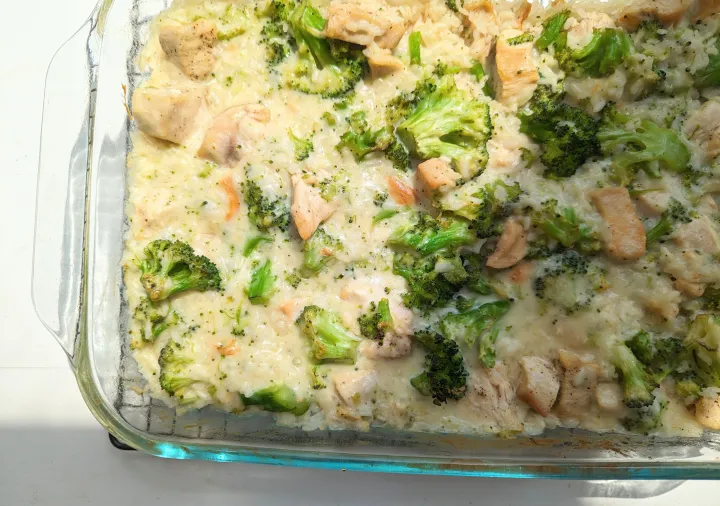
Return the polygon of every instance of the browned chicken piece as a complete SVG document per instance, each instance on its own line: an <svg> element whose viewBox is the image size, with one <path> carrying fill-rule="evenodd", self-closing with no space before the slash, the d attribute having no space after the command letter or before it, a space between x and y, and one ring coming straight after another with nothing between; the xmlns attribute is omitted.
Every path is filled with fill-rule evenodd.
<svg viewBox="0 0 720 506"><path fill-rule="evenodd" d="M720 252L720 242L714 229L708 218L704 217L694 219L689 223L680 225L672 236L673 242L683 249L694 250L709 254L716 254Z"/></svg>
<svg viewBox="0 0 720 506"><path fill-rule="evenodd" d="M195 129L198 115L205 105L205 91L201 88L186 88L182 89L160 88L151 88L137 88L133 94L132 103L132 113L138 129L147 135L179 144L183 143L192 133Z"/></svg>
<svg viewBox="0 0 720 506"><path fill-rule="evenodd" d="M402 205L413 205L417 201L414 189L405 183L390 175L388 178L388 193L395 203Z"/></svg>
<svg viewBox="0 0 720 506"><path fill-rule="evenodd" d="M593 404L599 371L599 365L592 363L586 363L573 353L562 349L559 354L559 358L564 370L560 391L556 407L558 414L562 417L578 418L588 413Z"/></svg>
<svg viewBox="0 0 720 506"><path fill-rule="evenodd" d="M466 397L471 406L483 416L490 420L498 430L521 430L522 426L514 389L508 379L504 364L498 362L494 368L477 370L471 373L468 383L468 390Z"/></svg>
<svg viewBox="0 0 720 506"><path fill-rule="evenodd" d="M526 282L530 277L532 273L535 265L531 262L520 262L513 267L508 273L508 277L512 283L518 284L522 284Z"/></svg>
<svg viewBox="0 0 720 506"><path fill-rule="evenodd" d="M689 117L684 126L684 130L689 139L695 143L704 150L708 161L720 155L720 100L708 100L699 110L698 110Z"/></svg>
<svg viewBox="0 0 720 506"><path fill-rule="evenodd" d="M705 397L701 397L695 404L695 417L698 423L699 423L705 427L714 430L720 430L720 400Z"/></svg>
<svg viewBox="0 0 720 506"><path fill-rule="evenodd" d="M394 333L387 333L381 342L375 341L364 341L368 343L361 346L361 353L367 358L375 360L382 359L393 359L405 357L411 352L412 346L412 339L408 336L401 336Z"/></svg>
<svg viewBox="0 0 720 506"><path fill-rule="evenodd" d="M364 50L364 54L368 59L372 77L377 78L391 74L396 71L404 68L402 61L392 55L392 53L387 49L383 49L374 44Z"/></svg>
<svg viewBox="0 0 720 506"><path fill-rule="evenodd" d="M623 409L623 395L622 388L617 383L599 383L596 387L596 403L601 410L609 412L616 412Z"/></svg>
<svg viewBox="0 0 720 506"><path fill-rule="evenodd" d="M551 362L543 358L534 356L520 358L521 373L517 393L517 397L525 402L538 413L543 416L547 416L555 402L560 388L560 381L558 373L556 369Z"/></svg>
<svg viewBox="0 0 720 506"><path fill-rule="evenodd" d="M509 44L503 35L496 43L496 97L498 101L506 105L511 104L519 106L528 101L532 95L539 79L539 74L532 60L532 54L533 46L531 42L514 45Z"/></svg>
<svg viewBox="0 0 720 506"><path fill-rule="evenodd" d="M657 19L664 24L674 24L680 21L684 15L693 4L695 0L642 0L629 3L629 7L623 10L618 20L619 24L628 30L635 30L642 21L649 19Z"/></svg>
<svg viewBox="0 0 720 506"><path fill-rule="evenodd" d="M417 168L417 175L424 186L431 190L437 189L441 187L446 187L450 188L455 187L457 181L462 176L452 169L447 162L439 158L432 158L419 164Z"/></svg>
<svg viewBox="0 0 720 506"><path fill-rule="evenodd" d="M209 76L213 71L216 60L213 52L213 48L217 40L217 28L213 22L204 19L200 19L190 25L167 25L159 28L159 39L161 47L171 61L175 64L188 76L194 79L201 80Z"/></svg>
<svg viewBox="0 0 720 506"><path fill-rule="evenodd" d="M396 7L391 6L383 0L348 1L336 0L328 5L325 32L327 37L341 40L360 45L367 46L375 42L381 48L390 49L394 48L405 33L407 26L407 22Z"/></svg>
<svg viewBox="0 0 720 506"><path fill-rule="evenodd" d="M670 194L663 191L651 191L653 192L641 193L637 198L638 208L641 213L649 217L659 217L667 208L670 201Z"/></svg>
<svg viewBox="0 0 720 506"><path fill-rule="evenodd" d="M328 202L323 199L319 191L308 184L304 181L301 175L296 174L291 177L293 188L293 193L291 209L291 216L300 236L304 240L310 238L320 224L329 218L334 212L337 206L333 203Z"/></svg>
<svg viewBox="0 0 720 506"><path fill-rule="evenodd" d="M523 226L513 219L509 219L505 222L503 230L494 252L488 259L486 263L487 266L496 269L503 269L514 265L524 258L527 253L527 244L526 233Z"/></svg>
<svg viewBox="0 0 720 506"><path fill-rule="evenodd" d="M702 20L706 18L716 14L720 14L720 0L700 0L696 12L695 21Z"/></svg>
<svg viewBox="0 0 720 506"><path fill-rule="evenodd" d="M205 158L220 165L232 165L240 160L241 156L240 147L250 141L254 137L253 132L261 130L263 125L269 121L269 111L266 107L259 105L231 107L214 118L197 153L199 157Z"/></svg>
<svg viewBox="0 0 720 506"><path fill-rule="evenodd" d="M706 288L705 284L693 282L683 279L676 279L674 282L674 287L679 291L691 297L695 297L696 298L702 296Z"/></svg>
<svg viewBox="0 0 720 506"><path fill-rule="evenodd" d="M636 213L627 189L619 187L600 189L590 192L590 198L609 228L609 238L605 244L605 249L609 256L621 260L635 260L641 258L646 252L646 237L644 227Z"/></svg>

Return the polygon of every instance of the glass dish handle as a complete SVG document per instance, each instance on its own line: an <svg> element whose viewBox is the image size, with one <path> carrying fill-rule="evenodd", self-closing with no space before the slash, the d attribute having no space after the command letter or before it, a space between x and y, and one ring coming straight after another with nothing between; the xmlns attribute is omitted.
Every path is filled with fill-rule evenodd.
<svg viewBox="0 0 720 506"><path fill-rule="evenodd" d="M53 56L46 77L36 200L36 215L33 257L32 298L36 313L43 324L53 335L72 361L76 339L83 321L81 317L84 285L86 222L85 216L89 169L92 150L92 122L95 98L97 59L101 38L97 32L100 4L86 22Z"/></svg>

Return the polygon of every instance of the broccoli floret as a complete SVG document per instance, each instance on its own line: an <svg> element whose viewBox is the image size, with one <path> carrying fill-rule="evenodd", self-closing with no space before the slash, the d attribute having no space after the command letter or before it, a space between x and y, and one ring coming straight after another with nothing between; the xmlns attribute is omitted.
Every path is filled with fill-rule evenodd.
<svg viewBox="0 0 720 506"><path fill-rule="evenodd" d="M582 49L573 50L566 47L566 33L562 33L555 41L556 57L562 68L567 72L596 78L608 76L614 72L625 60L629 56L632 49L632 43L628 34L624 30L609 28L595 30L592 40Z"/></svg>
<svg viewBox="0 0 720 506"><path fill-rule="evenodd" d="M485 367L492 368L495 364L495 344L500 329L499 322L509 309L511 305L506 301L498 301L484 304L474 309L459 313L449 314L441 320L441 330L446 337L455 341L464 340L469 346L478 341L478 356L481 362Z"/></svg>
<svg viewBox="0 0 720 506"><path fill-rule="evenodd" d="M141 340L146 343L152 343L166 330L177 323L179 318L176 312L172 311L169 304L154 303L148 298L143 298L134 310L133 316L140 326Z"/></svg>
<svg viewBox="0 0 720 506"><path fill-rule="evenodd" d="M395 229L388 239L388 244L395 246L403 246L415 250L421 255L426 256L444 249L452 249L472 243L475 239L475 234L470 230L469 223L463 219L443 218L436 219L426 213L419 213L417 219L408 224Z"/></svg>
<svg viewBox="0 0 720 506"><path fill-rule="evenodd" d="M520 131L526 134L541 145L543 150L540 159L546 168L545 177L563 178L572 176L587 159L600 153L597 137L599 123L583 110L569 105L561 101L561 95L556 93L547 85L541 85L536 90L528 105L519 115L521 122Z"/></svg>
<svg viewBox="0 0 720 506"><path fill-rule="evenodd" d="M652 336L648 333L644 331L640 331L631 337L625 344L645 367L648 372L652 375L656 382L662 381L666 376L674 371L684 356L684 348L682 340L674 337L661 338Z"/></svg>
<svg viewBox="0 0 720 506"><path fill-rule="evenodd" d="M305 307L297 322L302 332L311 342L312 358L319 362L355 363L356 349L360 339L348 331L342 324L339 316L333 312L312 305Z"/></svg>
<svg viewBox="0 0 720 506"><path fill-rule="evenodd" d="M582 253L589 254L598 251L600 247L600 242L595 232L579 219L574 209L568 207L559 212L557 200L552 199L542 203L540 210L533 213L533 223L551 238L567 248L575 248Z"/></svg>
<svg viewBox="0 0 720 506"><path fill-rule="evenodd" d="M716 286L709 286L705 288L705 289L701 299L702 304L705 309L715 311L720 310L720 288Z"/></svg>
<svg viewBox="0 0 720 506"><path fill-rule="evenodd" d="M267 304L275 290L275 285L277 278L272 273L272 264L270 260L266 260L263 264L254 269L251 275L251 279L249 284L245 291L251 303L255 305L260 304Z"/></svg>
<svg viewBox="0 0 720 506"><path fill-rule="evenodd" d="M177 293L188 290L203 291L221 289L221 283L220 274L217 268L207 257L195 254L192 248L186 243L180 241L156 240L148 244L144 250L145 258L137 263L142 273L140 280L150 299L154 302L164 300Z"/></svg>
<svg viewBox="0 0 720 506"><path fill-rule="evenodd" d="M646 435L660 427L662 424L662 419L667 407L667 401L656 395L650 404L632 410L631 414L623 419L622 423L625 428L630 431Z"/></svg>
<svg viewBox="0 0 720 506"><path fill-rule="evenodd" d="M350 150L357 161L362 161L370 152L384 150L391 143L392 136L385 127L373 130L366 121L364 112L356 112L347 119L351 128L341 136L340 141L336 147L339 150L346 148Z"/></svg>
<svg viewBox="0 0 720 506"><path fill-rule="evenodd" d="M193 404L202 400L208 400L214 395L215 387L193 377L192 372L195 361L192 355L193 349L193 343L186 337L182 342L171 341L163 347L160 353L158 362L160 369L159 383L162 389L182 405Z"/></svg>
<svg viewBox="0 0 720 506"><path fill-rule="evenodd" d="M320 372L320 365L313 365L310 370L311 380L311 387L316 390L323 389L327 386L325 381L324 381L327 377L327 372Z"/></svg>
<svg viewBox="0 0 720 506"><path fill-rule="evenodd" d="M484 169L488 159L486 144L492 132L492 124L488 105L473 97L456 86L452 75L441 78L436 89L419 100L405 120L398 125L396 132L400 139L414 156L426 159L444 156L450 158L462 174L471 177Z"/></svg>
<svg viewBox="0 0 720 506"><path fill-rule="evenodd" d="M602 274L596 266L573 250L567 250L561 253L553 255L543 262L533 282L533 287L536 297L563 309L568 313L574 312L588 307L603 282Z"/></svg>
<svg viewBox="0 0 720 506"><path fill-rule="evenodd" d="M290 15L295 6L294 2L287 0L274 0L269 3L265 13L264 13L267 18L261 31L261 43L265 45L267 61L270 66L275 66L284 61L291 52L291 37L289 32L288 23Z"/></svg>
<svg viewBox="0 0 720 506"><path fill-rule="evenodd" d="M289 19L289 26L296 44L298 61L292 69L285 73L285 79L288 86L304 93L321 95L326 98L342 97L352 91L365 74L367 66L366 60L359 47L341 41L326 39L323 33L326 21L318 11L304 1L294 9Z"/></svg>
<svg viewBox="0 0 720 506"><path fill-rule="evenodd" d="M444 338L441 334L429 330L417 332L413 337L422 344L426 352L424 364L424 371L410 380L411 385L423 395L432 396L434 404L440 405L450 400L458 400L465 396L468 373L464 364L463 357L458 345L454 340Z"/></svg>
<svg viewBox="0 0 720 506"><path fill-rule="evenodd" d="M241 394L240 396L243 402L246 406L258 406L265 411L274 412L288 412L298 416L303 415L309 408L311 402L307 399L299 401L294 391L286 385L282 384L277 384L258 390L247 396Z"/></svg>
<svg viewBox="0 0 720 506"><path fill-rule="evenodd" d="M227 316L229 319L232 327L230 332L235 336L241 337L245 335L245 329L249 323L246 317L247 316L247 312L243 310L243 306L239 306L234 312L230 312L227 310L221 310L220 312Z"/></svg>
<svg viewBox="0 0 720 506"><path fill-rule="evenodd" d="M465 285L469 290L481 295L489 295L493 292L486 274L485 265L487 259L482 255L474 253L470 253L462 256L463 266L467 274L467 279Z"/></svg>
<svg viewBox="0 0 720 506"><path fill-rule="evenodd" d="M409 152L403 143L393 136L391 140L384 151L385 156L391 161L394 168L401 171L407 171L411 169L411 160Z"/></svg>
<svg viewBox="0 0 720 506"><path fill-rule="evenodd" d="M564 10L553 15L544 21L543 25L543 29L540 36L535 43L535 46L540 50L544 50L554 43L561 33L566 22L570 15L570 10Z"/></svg>
<svg viewBox="0 0 720 506"><path fill-rule="evenodd" d="M257 235L252 237L247 240L243 249L243 256L248 257L262 244L272 242L272 237L265 235Z"/></svg>
<svg viewBox="0 0 720 506"><path fill-rule="evenodd" d="M295 158L296 161L301 161L307 159L314 148L310 135L306 138L302 138L295 136L291 130L288 130L288 134L292 141L294 146Z"/></svg>
<svg viewBox="0 0 720 506"><path fill-rule="evenodd" d="M337 252L343 249L342 243L325 232L324 228L318 228L308 240L306 240L303 246L303 261L300 269L300 273L303 277L308 278L316 275L321 271L334 259Z"/></svg>
<svg viewBox="0 0 720 506"><path fill-rule="evenodd" d="M622 374L622 384L624 392L624 401L627 406L631 408L639 408L653 404L654 399L653 392L658 385L654 379L646 370L642 362L637 358L626 344L622 343L617 343L611 348L609 360Z"/></svg>
<svg viewBox="0 0 720 506"><path fill-rule="evenodd" d="M522 193L519 183L508 184L499 179L482 187L476 192L471 195L474 200L460 208L452 210L452 212L467 219L471 220L471 227L479 238L486 238L498 235L502 232L502 222L512 214L512 205L518 201Z"/></svg>
<svg viewBox="0 0 720 506"><path fill-rule="evenodd" d="M397 253L394 258L393 267L393 273L407 279L408 291L403 296L403 300L406 306L422 310L427 310L437 307L443 307L461 288L464 280L457 282L460 277L456 271L446 271L440 267L457 266L456 263L448 262L447 256L439 255L433 255L419 258L409 253Z"/></svg>
<svg viewBox="0 0 720 506"><path fill-rule="evenodd" d="M710 314L698 314L692 322L683 342L688 354L692 369L702 387L720 387L720 317Z"/></svg>
<svg viewBox="0 0 720 506"><path fill-rule="evenodd" d="M614 115L614 119L609 120L605 117L598 135L602 150L606 155L612 155L612 168L615 179L622 185L627 185L633 180L637 171L641 169L647 172L650 177L660 177L660 168L677 173L687 172L691 156L688 148L673 130L663 128L648 120L641 120L635 129L630 129L624 124L620 115Z"/></svg>
<svg viewBox="0 0 720 506"><path fill-rule="evenodd" d="M389 306L389 299L383 298L377 304L371 301L368 312L362 315L358 318L358 322L360 329L362 335L367 338L382 341L387 331L392 329L393 325L393 321Z"/></svg>
<svg viewBox="0 0 720 506"><path fill-rule="evenodd" d="M290 217L289 208L286 199L282 198L273 199L265 195L259 185L255 181L249 180L245 184L245 198L248 208L248 216L250 221L257 227L262 230L266 230L274 226L276 226L282 230L287 230L290 223Z"/></svg>
<svg viewBox="0 0 720 506"><path fill-rule="evenodd" d="M707 66L697 72L696 72L694 81L697 88L704 88L716 86L720 86L720 37L718 37L715 44L717 51L717 53L713 55L709 55L709 62Z"/></svg>
<svg viewBox="0 0 720 506"><path fill-rule="evenodd" d="M445 0L445 5L446 3L447 8L454 12L458 12L457 0Z"/></svg>
<svg viewBox="0 0 720 506"><path fill-rule="evenodd" d="M667 208L663 213L657 224L646 233L646 239L647 243L658 241L673 231L676 224L681 223L689 223L692 219L687 209L676 199L672 198Z"/></svg>

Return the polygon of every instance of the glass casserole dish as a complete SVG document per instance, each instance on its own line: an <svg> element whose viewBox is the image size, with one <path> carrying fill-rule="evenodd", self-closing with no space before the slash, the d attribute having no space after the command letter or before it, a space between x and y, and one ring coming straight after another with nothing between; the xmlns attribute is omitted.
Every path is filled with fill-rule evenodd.
<svg viewBox="0 0 720 506"><path fill-rule="evenodd" d="M699 439L659 439L634 435L602 434L559 428L538 437L507 439L466 435L407 432L374 426L369 432L319 430L311 432L275 425L270 414L233 415L209 409L179 414L143 393L141 376L129 351L122 279L121 260L125 230L126 158L130 145L130 122L122 104L142 78L135 66L137 54L147 38L149 22L168 5L165 0L108 0L100 2L86 23L55 55L48 72L44 110L34 254L33 296L38 315L68 355L82 394L92 412L106 429L124 443L151 454L168 457L391 472L514 477L616 478L720 478L720 449L717 436L707 434Z"/></svg>

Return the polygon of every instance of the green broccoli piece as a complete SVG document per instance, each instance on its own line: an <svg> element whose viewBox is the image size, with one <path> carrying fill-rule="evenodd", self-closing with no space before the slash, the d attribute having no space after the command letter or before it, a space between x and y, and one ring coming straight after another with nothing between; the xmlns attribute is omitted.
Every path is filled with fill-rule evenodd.
<svg viewBox="0 0 720 506"><path fill-rule="evenodd" d="M417 82L412 92L404 92L392 99L386 104L385 115L386 122L390 125L395 125L407 118L420 101L438 89L436 77L428 77Z"/></svg>
<svg viewBox="0 0 720 506"><path fill-rule="evenodd" d="M487 259L482 255L475 253L471 253L462 256L463 266L467 274L467 279L465 285L469 290L481 295L490 295L492 291L486 272L485 265Z"/></svg>
<svg viewBox="0 0 720 506"><path fill-rule="evenodd" d="M692 369L702 387L720 387L720 317L712 314L698 314L692 322L683 342L688 354Z"/></svg>
<svg viewBox="0 0 720 506"><path fill-rule="evenodd" d="M509 45L517 45L534 41L534 35L528 33L524 33L506 40Z"/></svg>
<svg viewBox="0 0 720 506"><path fill-rule="evenodd" d="M272 67L276 66L286 59L292 51L291 46L291 37L288 23L290 15L295 6L294 3L288 0L272 0L269 4L264 14L267 19L266 20L261 31L261 43L265 46L267 62Z"/></svg>
<svg viewBox="0 0 720 506"><path fill-rule="evenodd" d="M556 41L560 35L566 22L570 15L570 10L563 10L546 19L543 25L543 29L540 36L535 43L535 45L538 50L542 50L546 49Z"/></svg>
<svg viewBox="0 0 720 506"><path fill-rule="evenodd" d="M682 340L674 337L661 338L652 336L648 333L644 331L640 331L631 337L625 344L645 367L657 383L663 380L666 376L674 371L684 357L684 346Z"/></svg>
<svg viewBox="0 0 720 506"><path fill-rule="evenodd" d="M454 12L458 12L457 0L445 0L445 5L446 3L447 8Z"/></svg>
<svg viewBox="0 0 720 506"><path fill-rule="evenodd" d="M253 270L251 276L251 280L245 292L251 303L255 305L262 304L267 304L275 290L275 285L277 278L272 273L272 264L270 260L266 260L263 264Z"/></svg>
<svg viewBox="0 0 720 506"><path fill-rule="evenodd" d="M232 335L240 337L245 335L245 329L249 322L245 317L247 316L247 312L243 310L243 306L240 306L232 313L226 310L221 310L220 312L227 316L230 320L232 326L231 331Z"/></svg>
<svg viewBox="0 0 720 506"><path fill-rule="evenodd" d="M421 51L422 37L420 32L413 32L409 35L408 40L409 51L410 57L410 61L412 65L421 65L422 62L421 57Z"/></svg>
<svg viewBox="0 0 720 506"><path fill-rule="evenodd" d="M246 406L258 406L265 411L274 412L288 412L298 416L302 415L309 409L310 401L306 399L302 401L299 401L294 391L286 385L282 384L275 384L268 387L258 390L247 396L241 394L240 396L243 402Z"/></svg>
<svg viewBox="0 0 720 506"><path fill-rule="evenodd" d="M360 339L348 331L342 324L340 318L336 313L313 305L305 307L297 322L304 335L310 340L313 359L319 362L355 363L356 349Z"/></svg>
<svg viewBox="0 0 720 506"><path fill-rule="evenodd" d="M461 208L452 210L452 212L471 221L471 227L479 238L487 238L501 234L503 221L512 214L513 206L520 198L522 191L519 183L508 184L499 179L482 187L476 192L472 194L474 200Z"/></svg>
<svg viewBox="0 0 720 506"><path fill-rule="evenodd" d="M243 256L248 257L263 243L267 243L272 242L272 237L265 235L258 235L253 237L252 237L247 240L243 249Z"/></svg>
<svg viewBox="0 0 720 506"><path fill-rule="evenodd" d="M461 172L473 176L485 168L488 158L486 144L492 132L492 124L488 105L473 97L468 93L456 87L453 76L447 76L440 79L436 89L418 100L409 115L398 125L396 132L401 141L408 147L411 154L424 159L446 156L451 159Z"/></svg>
<svg viewBox="0 0 720 506"><path fill-rule="evenodd" d="M336 147L339 150L346 148L351 151L356 160L360 161L373 151L382 151L391 143L392 136L385 127L374 130L370 128L365 118L365 113L360 111L355 113L348 118L350 129L341 136L340 141Z"/></svg>
<svg viewBox="0 0 720 506"><path fill-rule="evenodd" d="M602 274L596 266L573 250L567 250L551 256L541 264L533 281L534 294L537 298L563 309L569 314L579 310L585 309L589 306L603 282Z"/></svg>
<svg viewBox="0 0 720 506"><path fill-rule="evenodd" d="M601 245L596 233L590 227L583 223L572 208L566 208L559 212L557 200L552 199L542 203L540 210L533 213L533 223L552 239L558 242L567 248L575 248L582 253L590 254L599 250Z"/></svg>
<svg viewBox="0 0 720 506"><path fill-rule="evenodd" d="M646 435L659 428L662 424L663 417L668 405L667 401L657 396L655 396L650 404L633 409L630 415L624 418L622 421L623 426L630 431Z"/></svg>
<svg viewBox="0 0 720 506"><path fill-rule="evenodd" d="M495 98L495 94L494 89L492 83L492 79L490 75L487 75L485 70L481 62L475 61L469 71L471 75L473 75L479 83L483 78L487 76L486 82L483 86L482 90L485 95L491 98Z"/></svg>
<svg viewBox="0 0 720 506"><path fill-rule="evenodd" d="M459 271L448 271L440 266L457 268L457 262L449 262L447 258L442 255L432 255L420 258L408 253L395 253L393 267L393 273L407 279L408 291L403 296L403 300L406 306L422 310L429 310L433 308L445 306L460 289L465 279Z"/></svg>
<svg viewBox="0 0 720 506"><path fill-rule="evenodd" d="M672 197L667 208L663 213L658 223L649 230L646 234L646 239L647 243L656 242L672 232L676 224L681 223L689 223L692 219L686 207Z"/></svg>
<svg viewBox="0 0 720 506"><path fill-rule="evenodd" d="M657 388L658 384L645 368L642 362L637 358L626 344L622 343L617 343L611 348L609 360L621 373L622 377L622 384L624 392L624 401L627 406L631 408L640 408L652 404L654 400L653 390Z"/></svg>
<svg viewBox="0 0 720 506"><path fill-rule="evenodd" d="M384 209L380 211L373 217L372 222L374 224L376 224L386 220L400 213L400 211L396 209Z"/></svg>
<svg viewBox="0 0 720 506"><path fill-rule="evenodd" d="M192 372L195 361L193 357L193 343L186 338L181 342L170 340L161 350L158 362L160 369L159 383L162 389L177 400L180 404L187 405L203 400L208 400L214 395L215 387L193 377Z"/></svg>
<svg viewBox="0 0 720 506"><path fill-rule="evenodd" d="M509 311L510 305L507 301L498 301L484 304L476 308L461 313L449 314L442 319L440 326L443 333L447 338L457 341L464 340L469 346L478 341L478 356L482 364L488 368L494 367L496 358L495 351L495 344L500 330L499 321Z"/></svg>
<svg viewBox="0 0 720 506"><path fill-rule="evenodd" d="M320 95L325 98L341 97L350 93L366 73L367 63L360 47L340 41L328 39L323 35L326 21L318 11L306 2L302 2L291 13L288 22L297 50L298 61L284 76L288 86L304 93Z"/></svg>
<svg viewBox="0 0 720 506"><path fill-rule="evenodd" d="M449 400L458 400L465 396L468 373L464 364L463 356L456 342L430 330L418 331L413 337L424 347L426 352L424 364L424 371L410 380L411 385L423 395L432 396L434 405L441 405Z"/></svg>
<svg viewBox="0 0 720 506"><path fill-rule="evenodd" d="M327 378L327 372L320 372L320 365L313 365L310 370L311 378L311 387L316 390L323 389L327 387L327 386L324 380Z"/></svg>
<svg viewBox="0 0 720 506"><path fill-rule="evenodd" d="M688 148L677 134L672 130L660 127L651 121L642 119L635 129L631 129L624 123L626 118L618 114L613 114L609 117L604 115L598 137L603 153L612 156L612 168L615 179L624 186L632 182L638 170L644 170L650 177L660 177L660 170L664 169L677 173L687 172L691 156Z"/></svg>
<svg viewBox="0 0 720 506"><path fill-rule="evenodd" d="M179 292L190 290L200 291L215 290L221 290L221 283L220 274L216 266L205 256L196 255L191 247L186 243L180 241L154 240L145 247L145 258L138 262L138 266L142 273L140 280L151 301L155 302L164 300Z"/></svg>
<svg viewBox="0 0 720 506"><path fill-rule="evenodd" d="M295 155L295 160L299 162L304 160L308 158L310 154L314 149L314 147L310 135L306 138L302 138L295 136L291 130L288 130L288 134L293 143L294 147Z"/></svg>
<svg viewBox="0 0 720 506"><path fill-rule="evenodd" d="M254 180L248 180L245 184L245 198L248 208L248 215L250 222L263 231L275 226L284 231L289 228L290 220L290 214L287 199L281 198L273 199L265 195L259 185Z"/></svg>
<svg viewBox="0 0 720 506"><path fill-rule="evenodd" d="M630 37L624 30L609 28L595 30L592 40L584 47L577 50L573 50L566 47L566 33L562 33L555 41L556 57L562 68L568 73L597 78L607 76L615 72L618 67L622 65L631 52L632 44Z"/></svg>
<svg viewBox="0 0 720 506"><path fill-rule="evenodd" d="M367 338L382 341L387 331L393 329L393 321L389 306L389 299L383 298L377 304L371 301L369 311L358 318L358 322L360 329L362 335Z"/></svg>
<svg viewBox="0 0 720 506"><path fill-rule="evenodd" d="M710 55L708 65L696 73L694 79L696 88L706 88L716 86L720 86L720 37L717 37L715 45L717 52L715 55Z"/></svg>
<svg viewBox="0 0 720 506"><path fill-rule="evenodd" d="M415 250L421 255L426 256L444 249L452 249L475 242L475 234L470 230L469 223L463 219L443 218L434 218L428 214L419 213L417 219L406 225L400 227L393 231L387 242L393 246L403 246Z"/></svg>
<svg viewBox="0 0 720 506"><path fill-rule="evenodd" d="M545 176L555 178L565 178L574 175L579 167L589 158L599 154L599 144L597 139L598 122L581 109L569 105L561 101L562 95L555 93L548 85L541 85L536 90L529 103L519 115L521 122L520 131L526 134L541 145L543 151L539 159L546 166Z"/></svg>
<svg viewBox="0 0 720 506"><path fill-rule="evenodd" d="M703 307L708 310L715 311L720 310L720 288L716 286L710 286L706 287L702 296L700 300L701 300Z"/></svg>
<svg viewBox="0 0 720 506"><path fill-rule="evenodd" d="M179 318L176 312L172 311L169 304L158 304L154 303L148 298L143 298L136 307L134 311L133 316L140 326L141 339L145 343L153 343L164 331L173 326L178 322Z"/></svg>
<svg viewBox="0 0 720 506"><path fill-rule="evenodd" d="M394 168L401 171L407 171L411 169L411 158L408 150L403 143L393 136L386 148L384 149L384 153L387 159L391 161Z"/></svg>
<svg viewBox="0 0 720 506"><path fill-rule="evenodd" d="M303 277L308 278L314 276L324 269L335 257L336 253L344 248L342 243L325 232L324 228L318 228L309 239L304 242L303 249L303 261L300 269L300 273Z"/></svg>
<svg viewBox="0 0 720 506"><path fill-rule="evenodd" d="M298 401L294 391L289 386L280 384L281 385L274 385L258 390L247 396L240 394L240 397L246 406L258 406L262 409L274 413L291 413L296 416L304 414L310 407L310 401L306 399L302 401Z"/></svg>

